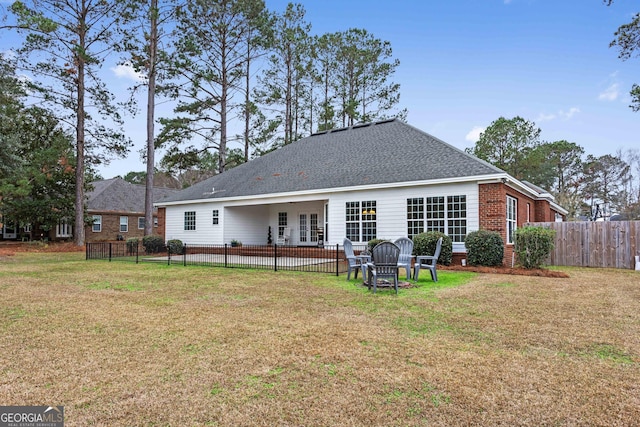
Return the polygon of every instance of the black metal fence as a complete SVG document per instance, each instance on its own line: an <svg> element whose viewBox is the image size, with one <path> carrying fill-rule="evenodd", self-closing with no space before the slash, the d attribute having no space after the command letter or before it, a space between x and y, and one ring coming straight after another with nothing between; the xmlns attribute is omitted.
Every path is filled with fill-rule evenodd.
<svg viewBox="0 0 640 427"><path fill-rule="evenodd" d="M151 262L187 266L191 265L210 266L229 268L244 268L328 273L338 275L347 271L347 266L344 252L339 245L320 247L301 247L270 245L254 245L232 246L228 244L220 245L205 245L183 244L182 248L176 251L163 248L158 252L152 253L146 253L141 243L121 242L87 242L86 247L86 260L101 260L135 262ZM367 248L365 244L361 248L353 247L356 253Z"/></svg>

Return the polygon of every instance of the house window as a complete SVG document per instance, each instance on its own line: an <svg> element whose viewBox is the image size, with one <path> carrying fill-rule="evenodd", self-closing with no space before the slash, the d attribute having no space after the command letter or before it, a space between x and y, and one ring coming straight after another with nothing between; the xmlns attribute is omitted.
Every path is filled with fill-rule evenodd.
<svg viewBox="0 0 640 427"><path fill-rule="evenodd" d="M409 238L413 238L414 236L423 232L424 230L424 198L411 198L407 200L407 233Z"/></svg>
<svg viewBox="0 0 640 427"><path fill-rule="evenodd" d="M360 241L360 231L359 227L360 215L360 211L359 202L346 202L346 236L349 240L354 241Z"/></svg>
<svg viewBox="0 0 640 427"><path fill-rule="evenodd" d="M184 214L184 230L187 231L195 231L196 229L196 212L194 211L186 211Z"/></svg>
<svg viewBox="0 0 640 427"><path fill-rule="evenodd" d="M120 232L128 232L128 217L126 216L120 216L120 224L119 228Z"/></svg>
<svg viewBox="0 0 640 427"><path fill-rule="evenodd" d="M212 224L214 225L218 225L219 223L219 210L215 209L217 210L212 210Z"/></svg>
<svg viewBox="0 0 640 427"><path fill-rule="evenodd" d="M138 217L138 229L144 229L145 227L145 217Z"/></svg>
<svg viewBox="0 0 640 427"><path fill-rule="evenodd" d="M71 237L72 235L72 228L70 224L69 225L66 219L63 219L57 224L56 229L56 237L64 238Z"/></svg>
<svg viewBox="0 0 640 427"><path fill-rule="evenodd" d="M307 241L308 224L307 221L307 214L300 214L299 217L299 240L301 243Z"/></svg>
<svg viewBox="0 0 640 427"><path fill-rule="evenodd" d="M407 234L411 238L420 233L432 231L440 232L450 236L453 242L463 242L467 233L466 206L466 195L459 195L457 196L442 196L422 198L413 198L407 199Z"/></svg>
<svg viewBox="0 0 640 427"><path fill-rule="evenodd" d="M158 225L158 218L156 217L153 218L154 223L154 227L156 227L157 229Z"/></svg>
<svg viewBox="0 0 640 427"><path fill-rule="evenodd" d="M26 233L30 233L32 231L32 227L30 223L25 225L24 224L23 231Z"/></svg>
<svg viewBox="0 0 640 427"><path fill-rule="evenodd" d="M312 213L311 215L310 213L311 231L311 241L313 242L317 242L318 240L318 214L316 213Z"/></svg>
<svg viewBox="0 0 640 427"><path fill-rule="evenodd" d="M346 225L346 236L349 240L357 242L367 242L377 237L377 222L376 201L363 201L361 202L347 202L345 219Z"/></svg>
<svg viewBox="0 0 640 427"><path fill-rule="evenodd" d="M92 232L101 232L102 224L102 216L100 215L94 215L93 218L92 228Z"/></svg>
<svg viewBox="0 0 640 427"><path fill-rule="evenodd" d="M507 230L507 244L513 244L514 242L515 233L517 226L517 199L507 195L507 210L506 214Z"/></svg>
<svg viewBox="0 0 640 427"><path fill-rule="evenodd" d="M460 195L462 196L447 196L447 210L448 234L451 238L453 242L464 242L467 231L466 208L466 196Z"/></svg>
<svg viewBox="0 0 640 427"><path fill-rule="evenodd" d="M284 231L288 224L288 221L287 212L279 212L278 215L278 237L283 237L284 235Z"/></svg>
<svg viewBox="0 0 640 427"><path fill-rule="evenodd" d="M425 231L434 231L444 233L446 233L445 228L445 204L444 202L445 198L441 196L442 197L427 197L425 209L426 211L426 218Z"/></svg>

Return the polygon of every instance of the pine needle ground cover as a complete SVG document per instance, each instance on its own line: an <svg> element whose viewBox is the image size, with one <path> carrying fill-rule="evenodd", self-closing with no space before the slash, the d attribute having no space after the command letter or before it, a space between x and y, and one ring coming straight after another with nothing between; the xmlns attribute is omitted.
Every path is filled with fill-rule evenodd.
<svg viewBox="0 0 640 427"><path fill-rule="evenodd" d="M551 278L442 271L435 285L426 273L417 285L396 292L383 290L374 295L355 280L318 274L84 261L82 253L20 253L0 260L0 405L64 405L67 426L308 426L579 425L633 426L640 418L640 275L630 270L564 269L570 278Z"/></svg>

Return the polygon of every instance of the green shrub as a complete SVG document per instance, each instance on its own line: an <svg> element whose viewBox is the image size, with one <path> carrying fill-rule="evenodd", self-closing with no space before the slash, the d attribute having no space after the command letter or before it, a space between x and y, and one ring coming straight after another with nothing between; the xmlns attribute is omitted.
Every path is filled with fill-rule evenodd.
<svg viewBox="0 0 640 427"><path fill-rule="evenodd" d="M519 264L528 269L535 268L539 268L543 265L545 260L549 257L554 247L555 231L548 228L529 226L517 229L515 235L515 248L517 259Z"/></svg>
<svg viewBox="0 0 640 427"><path fill-rule="evenodd" d="M176 254L181 255L183 252L183 243L181 240L177 239L174 239L167 241L167 249L170 254Z"/></svg>
<svg viewBox="0 0 640 427"><path fill-rule="evenodd" d="M137 253L139 243L139 239L134 237L132 238L128 238L126 241L126 246L128 255L133 255Z"/></svg>
<svg viewBox="0 0 640 427"><path fill-rule="evenodd" d="M413 253L417 256L422 255L433 255L435 252L438 239L441 237L443 238L440 255L437 262L443 265L450 265L452 260L452 241L450 237L441 232L431 231L419 234L413 237L414 247Z"/></svg>
<svg viewBox="0 0 640 427"><path fill-rule="evenodd" d="M143 237L142 242L146 254L150 254L155 253L162 252L166 250L163 237L159 235L148 235Z"/></svg>
<svg viewBox="0 0 640 427"><path fill-rule="evenodd" d="M371 252L375 246L383 242L388 241L390 240L377 238L369 241L368 242L368 251Z"/></svg>
<svg viewBox="0 0 640 427"><path fill-rule="evenodd" d="M467 261L469 265L486 266L499 266L503 264L504 252L504 243L499 233L494 231L482 230L471 232L465 237L465 244L467 252Z"/></svg>

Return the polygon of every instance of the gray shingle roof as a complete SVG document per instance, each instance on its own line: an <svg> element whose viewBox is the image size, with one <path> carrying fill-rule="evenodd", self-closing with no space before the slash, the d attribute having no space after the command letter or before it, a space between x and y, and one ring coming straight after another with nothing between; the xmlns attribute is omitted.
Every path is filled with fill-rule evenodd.
<svg viewBox="0 0 640 427"><path fill-rule="evenodd" d="M164 201L169 202L270 194L345 187L442 179L495 174L503 171L399 120L391 120L366 124L314 134L249 162L208 179L167 197Z"/></svg>
<svg viewBox="0 0 640 427"><path fill-rule="evenodd" d="M111 179L92 182L93 190L87 193L87 209L94 212L101 211L134 212L140 213L145 211L145 186L137 184L130 183L120 178ZM178 192L178 190L161 187L154 187L154 202L159 201L172 194Z"/></svg>

